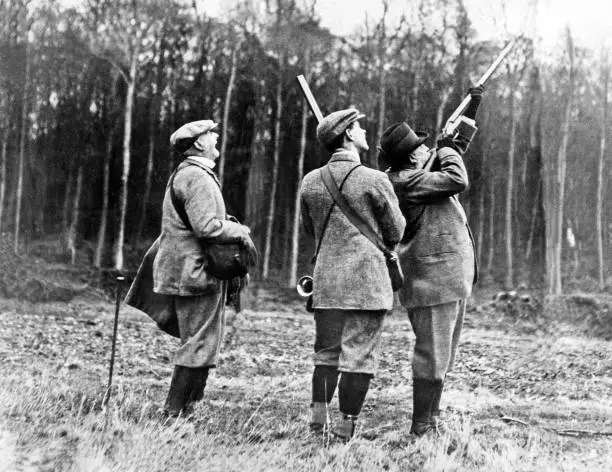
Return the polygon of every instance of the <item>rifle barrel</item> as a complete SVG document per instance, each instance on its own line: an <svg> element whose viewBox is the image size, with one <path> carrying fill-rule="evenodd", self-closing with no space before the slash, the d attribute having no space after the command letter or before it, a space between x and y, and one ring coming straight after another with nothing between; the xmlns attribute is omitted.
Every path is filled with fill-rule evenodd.
<svg viewBox="0 0 612 472"><path fill-rule="evenodd" d="M304 76L300 74L296 77L302 91L312 111L316 118L319 124L323 119L323 115L314 97L306 80Z"/></svg>
<svg viewBox="0 0 612 472"><path fill-rule="evenodd" d="M476 86L481 86L485 84L509 53L515 44L515 39L512 39L504 48L500 53L496 59L476 83ZM468 94L452 114L447 121L447 124L456 121L465 111L469 105L472 97Z"/></svg>

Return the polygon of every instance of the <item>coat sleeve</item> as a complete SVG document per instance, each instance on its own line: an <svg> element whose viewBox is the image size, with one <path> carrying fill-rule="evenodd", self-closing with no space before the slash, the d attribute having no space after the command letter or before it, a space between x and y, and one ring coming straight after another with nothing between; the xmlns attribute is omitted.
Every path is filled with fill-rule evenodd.
<svg viewBox="0 0 612 472"><path fill-rule="evenodd" d="M304 193L305 186L303 180L300 190L300 205L302 221L303 226L306 233L312 237L314 237L314 228L307 201L304 197Z"/></svg>
<svg viewBox="0 0 612 472"><path fill-rule="evenodd" d="M232 221L226 220L225 206L220 189L212 177L207 173L192 166L177 174L175 181L175 189L178 198L184 202L186 212L194 234L199 239L221 242L244 240L248 237L249 232L248 227Z"/></svg>
<svg viewBox="0 0 612 472"><path fill-rule="evenodd" d="M415 203L425 203L442 199L459 193L467 189L469 184L467 172L461 156L453 148L445 147L438 151L437 159L440 163L440 169L435 171L416 170L408 173L400 172L398 178L393 179L396 192L400 200Z"/></svg>
<svg viewBox="0 0 612 472"><path fill-rule="evenodd" d="M382 237L387 246L394 247L401 239L406 225L406 221L399 206L399 202L392 185L389 179L386 175L381 173L381 177L376 180L369 193L371 197L371 201L381 232Z"/></svg>

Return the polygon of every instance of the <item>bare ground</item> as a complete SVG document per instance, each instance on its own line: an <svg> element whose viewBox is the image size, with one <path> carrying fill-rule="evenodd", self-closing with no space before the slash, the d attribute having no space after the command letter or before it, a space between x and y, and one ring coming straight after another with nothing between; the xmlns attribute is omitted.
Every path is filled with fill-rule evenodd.
<svg viewBox="0 0 612 472"><path fill-rule="evenodd" d="M177 341L159 331L145 315L123 306L121 313L113 390L109 409L101 406L107 380L114 306L107 299L85 294L69 303L36 304L0 299L0 355L3 373L0 383L0 470L510 470L612 470L612 342L576 333L569 323L517 322L491 310L469 311L455 371L449 376L442 406L451 428L443 438L412 439L408 434L411 410L411 350L415 341L406 316L398 310L388 319L379 375L375 378L362 415L359 436L348 445L325 443L308 435L307 418L309 406L313 320L296 300L279 301L276 295L261 290L251 308L236 316L232 312L219 367L211 376L204 401L198 405L191 420L164 426L155 415L167 392L172 366L170 360Z"/></svg>

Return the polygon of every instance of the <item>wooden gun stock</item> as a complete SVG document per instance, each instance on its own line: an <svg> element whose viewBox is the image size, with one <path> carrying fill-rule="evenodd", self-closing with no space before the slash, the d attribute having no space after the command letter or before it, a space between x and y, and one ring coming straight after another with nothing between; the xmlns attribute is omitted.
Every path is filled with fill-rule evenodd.
<svg viewBox="0 0 612 472"><path fill-rule="evenodd" d="M315 99L305 78L303 75L298 75L296 78L305 98L306 99L311 110L319 123L323 120L323 115Z"/></svg>

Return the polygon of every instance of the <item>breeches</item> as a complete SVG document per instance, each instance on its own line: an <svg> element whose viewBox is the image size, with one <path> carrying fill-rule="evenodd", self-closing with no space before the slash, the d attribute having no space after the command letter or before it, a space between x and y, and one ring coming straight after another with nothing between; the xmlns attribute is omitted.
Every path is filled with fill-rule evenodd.
<svg viewBox="0 0 612 472"><path fill-rule="evenodd" d="M465 314L465 299L433 306L410 308L408 314L416 339L412 366L413 372L413 378L433 380L444 380L446 374L452 370Z"/></svg>
<svg viewBox="0 0 612 472"><path fill-rule="evenodd" d="M315 315L316 334L314 350L314 364L337 367L339 371L355 373L362 373L374 375L377 367L379 350L386 311L346 310L328 309L330 310L316 310Z"/></svg>
<svg viewBox="0 0 612 472"><path fill-rule="evenodd" d="M217 293L195 296L172 296L171 307L175 312L178 323L181 345L175 354L174 364L190 368L205 367L215 367L218 357L224 333L226 284L222 284L222 290Z"/></svg>

